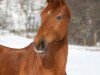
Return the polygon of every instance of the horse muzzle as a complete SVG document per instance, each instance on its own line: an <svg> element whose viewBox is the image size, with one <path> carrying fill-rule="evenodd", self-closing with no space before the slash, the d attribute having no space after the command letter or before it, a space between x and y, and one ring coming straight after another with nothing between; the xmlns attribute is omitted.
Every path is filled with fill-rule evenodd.
<svg viewBox="0 0 100 75"><path fill-rule="evenodd" d="M38 43L36 44L34 41L34 48L36 52L41 54L45 53L45 52L47 48L47 44L45 40L46 39L40 39Z"/></svg>

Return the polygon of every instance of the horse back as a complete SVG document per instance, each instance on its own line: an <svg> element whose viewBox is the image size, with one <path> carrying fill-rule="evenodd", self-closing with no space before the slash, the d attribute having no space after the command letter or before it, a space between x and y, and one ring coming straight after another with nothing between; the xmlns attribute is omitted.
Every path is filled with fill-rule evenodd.
<svg viewBox="0 0 100 75"><path fill-rule="evenodd" d="M20 75L20 72L23 65L25 61L25 50L19 50L10 48L0 45L0 75Z"/></svg>

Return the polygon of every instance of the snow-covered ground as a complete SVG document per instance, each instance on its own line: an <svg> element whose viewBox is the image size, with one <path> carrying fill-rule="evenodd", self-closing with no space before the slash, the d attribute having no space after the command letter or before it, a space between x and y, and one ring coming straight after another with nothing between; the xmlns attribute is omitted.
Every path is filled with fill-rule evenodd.
<svg viewBox="0 0 100 75"><path fill-rule="evenodd" d="M8 47L15 48L22 48L27 46L35 39L28 39L24 37L18 36L11 34L13 35L5 35L7 36L3 35L5 36L0 36L0 44Z"/></svg>
<svg viewBox="0 0 100 75"><path fill-rule="evenodd" d="M69 45L69 50L68 59L68 63L66 69L68 75L100 75L100 50L99 52L100 48L92 47L86 47L71 45ZM25 47L30 44L33 40L34 39L28 39L26 38L13 35L8 36L10 35L2 36L0 34L0 44L2 44L2 45L14 48L21 48Z"/></svg>
<svg viewBox="0 0 100 75"><path fill-rule="evenodd" d="M68 60L67 69L68 75L100 75L100 51L94 51L94 49L96 49L95 47L89 47L91 48L88 47L74 46L70 45L69 47L69 51ZM100 50L100 48L97 48L98 49L96 50ZM92 48L93 48L93 50L91 50ZM88 48L89 50L86 49Z"/></svg>

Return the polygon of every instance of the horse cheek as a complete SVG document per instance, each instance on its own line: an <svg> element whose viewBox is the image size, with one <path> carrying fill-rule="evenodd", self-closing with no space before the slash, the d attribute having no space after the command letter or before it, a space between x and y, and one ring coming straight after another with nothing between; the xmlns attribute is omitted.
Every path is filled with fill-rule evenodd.
<svg viewBox="0 0 100 75"><path fill-rule="evenodd" d="M57 40L57 34L54 32L50 32L46 38L46 40L49 44Z"/></svg>

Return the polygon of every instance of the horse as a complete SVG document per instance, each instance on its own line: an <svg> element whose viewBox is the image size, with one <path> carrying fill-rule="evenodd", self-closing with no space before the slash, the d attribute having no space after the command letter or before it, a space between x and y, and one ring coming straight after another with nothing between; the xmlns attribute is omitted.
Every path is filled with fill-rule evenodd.
<svg viewBox="0 0 100 75"><path fill-rule="evenodd" d="M11 48L1 45L0 46L0 75L66 75L66 71L65 70L67 62L68 52L68 25L70 21L70 11L67 5L65 0L47 0L47 5L44 9L41 14L41 25L36 36L35 36L34 40L30 45L26 47L21 49L17 49Z"/></svg>

